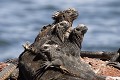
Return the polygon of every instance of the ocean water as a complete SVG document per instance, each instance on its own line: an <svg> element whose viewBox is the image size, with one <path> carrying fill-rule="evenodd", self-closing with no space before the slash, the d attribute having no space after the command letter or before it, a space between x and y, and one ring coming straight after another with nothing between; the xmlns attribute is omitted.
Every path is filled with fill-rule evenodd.
<svg viewBox="0 0 120 80"><path fill-rule="evenodd" d="M73 0L0 0L0 61L2 61L8 58L15 58L19 56L23 51L24 50L22 46L26 41L28 41L32 43L42 27L47 24L49 24L53 22L53 21L51 18L51 16L54 12L55 11L69 9L67 8L72 8L72 7L78 10L80 15L79 15L78 19L75 20L73 26L75 27L79 24L84 24L88 27L88 31L85 35L84 40L82 46L82 50L102 51L117 51L120 46L120 0Z"/></svg>

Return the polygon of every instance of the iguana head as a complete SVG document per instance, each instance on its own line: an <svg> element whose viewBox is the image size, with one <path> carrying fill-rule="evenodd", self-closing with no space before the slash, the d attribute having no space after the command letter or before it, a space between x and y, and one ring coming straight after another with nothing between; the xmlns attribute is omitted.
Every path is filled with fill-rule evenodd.
<svg viewBox="0 0 120 80"><path fill-rule="evenodd" d="M70 34L69 38L71 42L73 42L79 46L81 49L81 44L83 40L84 35L87 31L88 29L85 25L81 24L80 24L75 28L74 28Z"/></svg>
<svg viewBox="0 0 120 80"><path fill-rule="evenodd" d="M55 19L54 23L58 23L64 20L65 21L67 21L72 24L73 23L73 19L74 21L78 16L78 11L77 11L73 8L69 8L69 9L62 11L58 11L54 13L52 17L53 19L54 21Z"/></svg>

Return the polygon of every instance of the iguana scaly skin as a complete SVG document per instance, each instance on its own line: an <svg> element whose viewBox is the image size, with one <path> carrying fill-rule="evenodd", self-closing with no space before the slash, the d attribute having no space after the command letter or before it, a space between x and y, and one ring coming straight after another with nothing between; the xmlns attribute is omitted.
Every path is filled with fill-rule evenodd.
<svg viewBox="0 0 120 80"><path fill-rule="evenodd" d="M73 29L71 28L72 26L73 21L77 18L79 12L72 8L63 11L59 11L53 15L54 22L51 24L44 27L35 39L34 43L26 46L24 51L19 57L19 79L22 80L88 80L86 79L93 80L104 80L105 78L106 77L96 75L91 69L89 65L85 63L80 60L80 54L81 46L83 39L84 35L87 31L87 27L83 25L79 25L75 28Z"/></svg>

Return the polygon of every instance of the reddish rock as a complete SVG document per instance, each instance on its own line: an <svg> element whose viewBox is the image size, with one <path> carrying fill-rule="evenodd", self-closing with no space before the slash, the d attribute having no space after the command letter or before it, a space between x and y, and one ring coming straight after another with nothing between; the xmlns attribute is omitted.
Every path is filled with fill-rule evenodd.
<svg viewBox="0 0 120 80"><path fill-rule="evenodd" d="M0 72L9 64L1 62L0 62Z"/></svg>
<svg viewBox="0 0 120 80"><path fill-rule="evenodd" d="M98 59L84 57L83 59L82 57L82 60L90 65L93 70L94 70L96 74L100 75L109 76L116 77L120 77L120 70L111 66L106 65L107 63L107 61L103 61Z"/></svg>

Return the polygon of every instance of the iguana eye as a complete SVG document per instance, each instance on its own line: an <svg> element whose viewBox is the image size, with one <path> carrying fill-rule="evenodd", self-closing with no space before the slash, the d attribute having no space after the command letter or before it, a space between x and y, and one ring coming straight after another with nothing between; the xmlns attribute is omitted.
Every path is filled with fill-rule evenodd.
<svg viewBox="0 0 120 80"><path fill-rule="evenodd" d="M80 28L76 28L77 32L78 31L82 30Z"/></svg>
<svg viewBox="0 0 120 80"><path fill-rule="evenodd" d="M42 48L47 49L48 49L48 46L45 46Z"/></svg>

